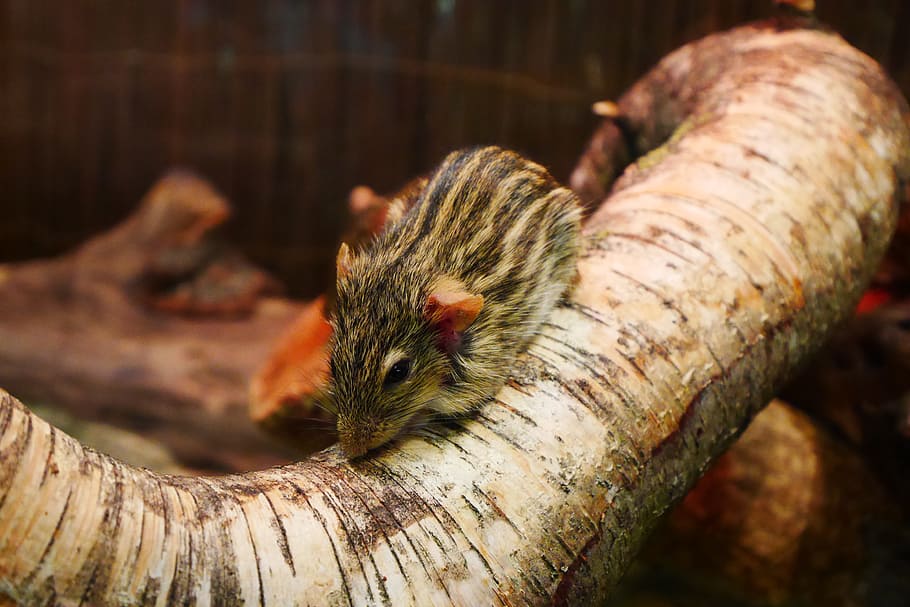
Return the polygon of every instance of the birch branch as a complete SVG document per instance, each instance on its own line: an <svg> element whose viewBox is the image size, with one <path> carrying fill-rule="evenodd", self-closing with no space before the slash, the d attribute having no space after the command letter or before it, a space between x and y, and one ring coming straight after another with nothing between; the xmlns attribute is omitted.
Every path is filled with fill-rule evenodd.
<svg viewBox="0 0 910 607"><path fill-rule="evenodd" d="M555 311L542 334L515 366L514 379L478 416L433 429L353 465L331 450L286 467L222 478L171 477L129 467L84 447L34 416L5 392L0 395L0 589L26 604L298 604L491 605L592 603L608 594L650 530L853 306L888 242L895 221L899 180L910 175L907 106L876 64L831 34L758 25L710 37L671 54L629 94L649 92L654 113L668 100L685 99L683 125L668 142L627 171L588 223L579 284L571 302Z"/></svg>

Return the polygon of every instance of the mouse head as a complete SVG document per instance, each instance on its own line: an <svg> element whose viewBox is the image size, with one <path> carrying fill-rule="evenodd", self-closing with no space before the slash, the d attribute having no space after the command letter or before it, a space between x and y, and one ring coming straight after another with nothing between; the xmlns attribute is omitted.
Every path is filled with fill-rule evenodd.
<svg viewBox="0 0 910 607"><path fill-rule="evenodd" d="M356 457L391 440L424 414L432 412L434 403L452 377L452 357L457 356L466 330L482 309L483 297L469 293L457 280L444 277L420 286L420 277L397 265L381 272L361 267L360 259L355 260L344 245L338 257L338 296L334 317L331 350L332 395L341 447L348 457Z"/></svg>

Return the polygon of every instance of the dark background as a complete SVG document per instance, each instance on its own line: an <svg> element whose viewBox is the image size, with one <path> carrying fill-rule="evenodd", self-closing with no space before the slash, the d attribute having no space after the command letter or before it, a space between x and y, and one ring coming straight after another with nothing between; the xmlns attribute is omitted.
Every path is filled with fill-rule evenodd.
<svg viewBox="0 0 910 607"><path fill-rule="evenodd" d="M270 1L161 0L140 2L117 0L3 0L0 11L0 262L57 254L125 217L157 177L174 165L197 169L229 197L237 210L228 233L253 259L276 272L299 296L315 293L328 282L348 190L359 183L387 192L434 165L449 149L492 141L517 149L546 164L564 181L597 121L590 113L591 101L615 97L667 52L693 38L773 13L770 0L653 0L637 2L592 0ZM910 1L902 0L859 2L819 0L818 15L846 37L884 64L906 93L910 92Z"/></svg>

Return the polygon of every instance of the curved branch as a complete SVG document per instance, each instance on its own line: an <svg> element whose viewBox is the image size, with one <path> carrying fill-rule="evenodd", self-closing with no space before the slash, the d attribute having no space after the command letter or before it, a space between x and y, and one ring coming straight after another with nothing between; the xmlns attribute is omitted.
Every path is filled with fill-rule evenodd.
<svg viewBox="0 0 910 607"><path fill-rule="evenodd" d="M895 220L898 179L910 173L907 107L876 65L832 34L753 25L707 39L670 55L657 69L665 85L679 86L700 67L712 66L712 77L693 93L685 130L626 174L586 226L587 244L573 301L555 311L542 334L516 365L513 382L474 418L436 427L360 463L347 463L334 449L287 467L222 478L185 478L155 475L92 452L40 420L4 393L0 407L0 590L34 604L81 600L97 604L197 603L202 604L579 604L607 594L657 521L852 307L885 247Z"/></svg>

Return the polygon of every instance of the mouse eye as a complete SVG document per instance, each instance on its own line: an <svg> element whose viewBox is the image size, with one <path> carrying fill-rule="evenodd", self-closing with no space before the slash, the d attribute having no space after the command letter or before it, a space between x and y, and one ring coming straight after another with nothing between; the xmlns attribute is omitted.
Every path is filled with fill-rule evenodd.
<svg viewBox="0 0 910 607"><path fill-rule="evenodd" d="M390 387L401 382L408 377L411 369L411 360L407 358L402 358L394 363L389 369L385 377L383 384L386 388Z"/></svg>

